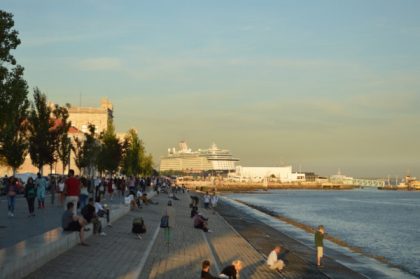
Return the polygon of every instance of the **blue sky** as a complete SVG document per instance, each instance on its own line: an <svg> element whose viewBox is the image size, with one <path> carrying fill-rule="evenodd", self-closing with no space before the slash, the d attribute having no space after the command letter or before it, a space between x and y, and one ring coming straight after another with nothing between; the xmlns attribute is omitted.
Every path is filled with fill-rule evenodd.
<svg viewBox="0 0 420 279"><path fill-rule="evenodd" d="M325 175L335 173L340 167L345 174L360 176L404 175L408 171L420 175L420 154L418 145L420 117L420 47L420 2L414 0L392 1L158 1L22 1L2 0L2 9L13 13L16 27L23 42L14 53L19 63L26 67L25 76L31 87L38 86L52 101L77 105L81 93L83 105L96 106L104 95L114 103L116 128L121 132L135 126L158 163L160 155L181 140L186 140L193 149L207 147L213 142L232 151L246 166L272 166L288 164Z"/></svg>

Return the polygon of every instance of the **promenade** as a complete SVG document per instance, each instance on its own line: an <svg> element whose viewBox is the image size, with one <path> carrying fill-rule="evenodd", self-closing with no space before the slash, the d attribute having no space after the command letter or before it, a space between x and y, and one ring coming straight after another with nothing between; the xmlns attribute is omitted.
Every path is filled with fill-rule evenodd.
<svg viewBox="0 0 420 279"><path fill-rule="evenodd" d="M238 259L244 261L244 267L240 274L242 278L266 279L277 278L364 278L331 260L327 263L328 272L321 272L315 268L312 259L312 252L302 245L293 242L293 238L286 242L282 233L267 228L262 224L245 216L239 211L222 202L218 208L218 212L203 209L201 201L199 211L209 218L209 227L214 232L206 233L193 228L189 205L191 195L179 193L177 197L181 199L172 203L176 213L176 223L169 246L164 241L163 230L159 228L160 219L168 200L168 196L164 193L152 198L159 204L144 206L140 209L129 212L114 222L112 228L104 228L108 236L103 237L94 235L87 239L88 247L77 245L51 260L25 278L122 278L126 279L139 278L180 278L191 279L200 277L201 263L207 259L211 261L211 273L217 275L223 267ZM269 270L265 263L265 256L275 244L286 245L285 249L294 249L285 255L287 266L283 272L279 273ZM131 233L132 219L142 216L147 227L147 233L142 235L142 239Z"/></svg>
<svg viewBox="0 0 420 279"><path fill-rule="evenodd" d="M51 195L47 194L45 202L45 209L37 209L37 204L35 204L35 217L28 217L28 208L26 200L22 195L18 195L16 199L15 213L15 217L8 217L7 201L5 196L0 197L0 249L12 246L19 242L44 233L61 226L61 219L64 209L60 202L59 194L56 194L54 205L51 204ZM112 206L115 206L122 203L122 198L114 198L113 201L105 201Z"/></svg>
<svg viewBox="0 0 420 279"><path fill-rule="evenodd" d="M237 234L219 215L205 212L210 217L209 224L214 232L208 234L193 228L188 204L190 200L188 194L178 194L180 201L173 201L176 214L176 227L173 231L171 242L168 246L163 240L163 231L159 227L160 218L168 199L166 193L152 198L160 203L156 205L149 205L128 213L113 224L112 228L106 228L107 237L93 236L88 239L89 247L77 246L55 258L25 278L184 278L199 278L202 260L209 259L212 263L212 273L217 274L223 266L228 265L235 259L241 259L245 266L241 273L242 278L280 278L279 274L271 271L264 265L262 255L250 246L248 242ZM139 240L131 231L131 221L138 216L144 217L148 232Z"/></svg>

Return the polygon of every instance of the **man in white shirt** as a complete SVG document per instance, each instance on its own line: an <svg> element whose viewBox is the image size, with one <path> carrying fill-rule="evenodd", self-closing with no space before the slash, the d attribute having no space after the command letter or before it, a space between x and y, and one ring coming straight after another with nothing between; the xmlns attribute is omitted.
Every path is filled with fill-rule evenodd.
<svg viewBox="0 0 420 279"><path fill-rule="evenodd" d="M96 199L94 206L95 206L95 212L97 216L102 217L106 216L107 224L110 228L111 227L110 220L110 212L109 208L105 207L101 204L99 199Z"/></svg>
<svg viewBox="0 0 420 279"><path fill-rule="evenodd" d="M271 252L268 257L267 260L267 264L271 270L275 270L280 271L284 268L285 265L283 261L278 259L278 255L280 254L281 248L280 246L276 246Z"/></svg>

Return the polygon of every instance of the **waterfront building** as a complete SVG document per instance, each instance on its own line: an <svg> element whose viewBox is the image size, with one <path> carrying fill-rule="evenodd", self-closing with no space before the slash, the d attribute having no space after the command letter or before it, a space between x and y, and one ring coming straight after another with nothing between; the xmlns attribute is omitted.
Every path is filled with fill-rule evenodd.
<svg viewBox="0 0 420 279"><path fill-rule="evenodd" d="M305 173L298 173L292 171L292 166L278 167L249 167L237 166L235 172L230 174L229 177L230 179L241 182L261 182L266 179L275 180L284 183L301 182L305 182Z"/></svg>
<svg viewBox="0 0 420 279"><path fill-rule="evenodd" d="M193 151L188 147L187 142L183 141L179 143L179 151L174 148L169 148L166 156L161 157L160 164L160 171L174 171L188 173L216 172L221 173L227 173L235 170L235 163L240 160L233 157L229 150L221 149L217 147L217 145L213 143L211 147L207 149L198 149L197 151Z"/></svg>

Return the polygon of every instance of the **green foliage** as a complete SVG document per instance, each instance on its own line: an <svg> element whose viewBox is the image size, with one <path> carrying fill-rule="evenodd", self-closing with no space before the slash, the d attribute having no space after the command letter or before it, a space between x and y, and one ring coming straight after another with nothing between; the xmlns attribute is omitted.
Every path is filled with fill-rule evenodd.
<svg viewBox="0 0 420 279"><path fill-rule="evenodd" d="M95 168L100 148L98 141L95 134L95 125L90 124L88 128L89 132L84 134L84 139L74 138L75 142L75 146L73 146L73 150L75 154L75 162L80 171L90 176L94 176L94 168Z"/></svg>
<svg viewBox="0 0 420 279"><path fill-rule="evenodd" d="M127 134L124 140L123 147L123 158L121 164L121 172L126 175L130 176L133 175L135 176L139 174L148 175L153 174L153 160L151 155L145 155L145 148L143 142L139 138L136 131L134 129L130 129Z"/></svg>
<svg viewBox="0 0 420 279"><path fill-rule="evenodd" d="M42 171L43 166L47 164L51 165L54 161L54 149L56 137L54 132L52 131L54 126L54 121L51 117L52 110L47 104L47 100L46 95L42 93L38 88L34 88L34 101L31 106L31 110L29 116L30 125L29 126L30 133L29 142L29 151L32 162L34 166L38 167L39 171Z"/></svg>
<svg viewBox="0 0 420 279"><path fill-rule="evenodd" d="M16 66L16 61L14 57L10 52L12 50L17 48L20 43L20 39L18 37L18 32L13 29L14 25L13 15L2 10L0 10L0 59L1 63L6 62Z"/></svg>
<svg viewBox="0 0 420 279"><path fill-rule="evenodd" d="M75 155L75 163L80 172L81 172L83 168L87 167L88 162L86 161L83 150L84 141L76 137L74 137L74 139L75 145L71 145L73 146L71 147Z"/></svg>
<svg viewBox="0 0 420 279"><path fill-rule="evenodd" d="M72 146L71 140L68 136L68 132L71 126L71 122L68 121L69 116L68 109L69 105L67 103L66 107L62 107L58 105L55 105L55 109L53 110L53 114L56 120L56 124L55 131L56 140L54 141L55 145L55 152L57 157L61 160L63 167L63 175L65 170L65 169L70 163L70 158Z"/></svg>
<svg viewBox="0 0 420 279"><path fill-rule="evenodd" d="M27 98L28 90L27 82L23 79L23 67L16 65L16 61L10 51L14 49L20 44L17 31L13 29L14 23L12 14L0 10L0 162L12 167L14 174L16 169L23 164L27 151L28 146L27 135L27 124L26 120L29 103Z"/></svg>
<svg viewBox="0 0 420 279"><path fill-rule="evenodd" d="M98 156L97 166L99 171L102 172L106 171L112 174L118 170L122 156L122 145L119 140L116 136L113 124L108 122L108 127L106 131L100 136L100 140L101 144Z"/></svg>

